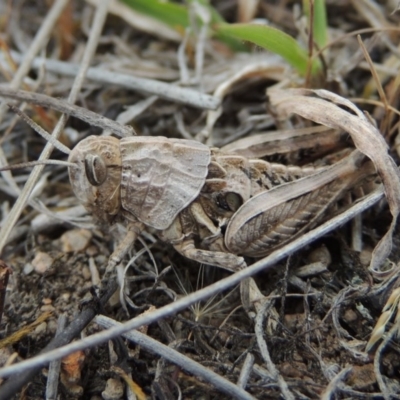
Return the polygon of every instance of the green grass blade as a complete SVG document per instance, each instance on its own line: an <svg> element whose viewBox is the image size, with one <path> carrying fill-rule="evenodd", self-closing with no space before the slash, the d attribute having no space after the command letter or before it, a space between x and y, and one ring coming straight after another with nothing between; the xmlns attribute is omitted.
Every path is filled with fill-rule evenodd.
<svg viewBox="0 0 400 400"><path fill-rule="evenodd" d="M218 40L226 44L230 49L234 51L239 51L246 52L250 49L240 41L228 35L224 35L223 33L213 31L210 29L213 36ZM209 0L186 0L187 4L192 4L196 2L200 4L207 9L210 14L211 18L210 25L211 27L216 25L225 23L224 19L214 7L210 5Z"/></svg>
<svg viewBox="0 0 400 400"><path fill-rule="evenodd" d="M313 37L314 41L318 46L320 48L324 47L328 42L328 35L327 16L326 9L325 0L314 0L314 10L313 33ZM310 15L310 0L303 0L303 9L305 14L309 19Z"/></svg>
<svg viewBox="0 0 400 400"><path fill-rule="evenodd" d="M121 0L127 5L137 12L151 17L181 32L186 28L190 26L190 20L188 6L160 0ZM222 41L234 51L245 51L246 47L239 41L230 36L216 33L216 38ZM223 17L205 0L200 0L200 3L209 10L211 17L211 24L223 23L224 21ZM188 2L192 2L194 0L188 0ZM197 20L201 23L200 19Z"/></svg>
<svg viewBox="0 0 400 400"><path fill-rule="evenodd" d="M310 61L306 50L298 44L296 40L278 29L263 25L238 23L239 24L222 24L214 26L215 32L228 35L239 40L248 41L272 52L278 54L290 64L297 69L299 73L304 75L307 71L308 66ZM312 74L317 73L321 68L319 60L313 60L311 68Z"/></svg>
<svg viewBox="0 0 400 400"><path fill-rule="evenodd" d="M189 26L189 15L186 6L175 3L161 1L159 0L121 0L134 10L138 12L154 18L176 29L181 30Z"/></svg>

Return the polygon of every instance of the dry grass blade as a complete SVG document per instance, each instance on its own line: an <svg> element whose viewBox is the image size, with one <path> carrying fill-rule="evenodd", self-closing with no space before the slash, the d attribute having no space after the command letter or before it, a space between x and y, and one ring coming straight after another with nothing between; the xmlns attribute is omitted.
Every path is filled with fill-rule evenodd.
<svg viewBox="0 0 400 400"><path fill-rule="evenodd" d="M389 28L393 26L387 19L382 10L380 6L374 1L370 0L366 0L361 3L356 0L351 0L352 4L360 15L363 15L365 19L372 27L380 29L385 28Z"/></svg>
<svg viewBox="0 0 400 400"><path fill-rule="evenodd" d="M325 147L337 142L342 134L339 131L322 126L316 126L314 127L273 131L262 133L241 139L222 147L223 151L230 152L253 158L278 155L309 148Z"/></svg>
<svg viewBox="0 0 400 400"><path fill-rule="evenodd" d="M33 322L22 328L18 331L5 338L1 340L0 341L0 349L1 349L7 346L17 343L31 332L39 325L43 322L50 318L52 314L51 312L46 312L41 315Z"/></svg>
<svg viewBox="0 0 400 400"><path fill-rule="evenodd" d="M384 378L381 372L381 366L380 366L384 350L385 350L388 345L392 340L398 332L398 328L395 324L390 330L378 348L374 358L374 370L377 381L380 389L385 400L389 400L393 398L391 393L392 391L387 383L388 383Z"/></svg>
<svg viewBox="0 0 400 400"><path fill-rule="evenodd" d="M351 371L350 367L344 369L333 378L326 389L321 398L323 400L330 400L335 393L340 383L349 375Z"/></svg>
<svg viewBox="0 0 400 400"><path fill-rule="evenodd" d="M396 315L394 323L398 330L400 330L400 310L399 306L400 300L400 288L396 288L391 294L383 309L381 314L372 332L369 340L366 347L366 351L369 352L374 346L383 336L386 327L391 318Z"/></svg>
<svg viewBox="0 0 400 400"><path fill-rule="evenodd" d="M240 375L237 382L237 385L242 388L245 388L246 386L253 367L255 358L253 354L252 353L248 353L243 364Z"/></svg>
<svg viewBox="0 0 400 400"><path fill-rule="evenodd" d="M206 94L194 89L179 86L174 83L169 83L157 80L134 76L104 69L104 68L92 67L87 69L87 79L96 82L111 85L116 85L122 88L129 88L135 91L156 95L162 98L200 108L215 110L220 104L219 98ZM51 59L37 57L32 62L32 69L40 70L44 65L47 71L56 73L65 76L75 77L79 69L79 65ZM17 62L21 62L25 59L21 53L11 52ZM0 60L3 58L0 52Z"/></svg>
<svg viewBox="0 0 400 400"><path fill-rule="evenodd" d="M8 107L30 126L38 133L49 142L56 148L57 148L61 151L66 154L70 154L71 150L60 142L53 139L53 137L46 131L42 128L26 115L23 111L16 107L8 103Z"/></svg>
<svg viewBox="0 0 400 400"><path fill-rule="evenodd" d="M110 130L115 134L122 137L131 136L135 133L132 127L124 126L108 118L104 117L84 108L72 104L68 101L57 99L41 94L28 92L21 90L14 90L0 85L0 97L10 98L17 100L24 101L50 108L80 119L91 125Z"/></svg>
<svg viewBox="0 0 400 400"><path fill-rule="evenodd" d="M356 147L374 162L376 168L383 182L387 199L393 218L389 229L374 250L370 266L371 271L379 275L384 273L378 270L390 253L392 246L392 235L400 209L400 179L396 164L388 152L388 147L381 134L377 129L353 103L331 92L324 90L289 89L285 90L273 90L269 91L271 102L276 108L281 118L285 118L294 113L318 123L336 129L342 129L350 134ZM339 107L344 106L350 109L352 113ZM314 95L319 97L311 97Z"/></svg>
<svg viewBox="0 0 400 400"><path fill-rule="evenodd" d="M267 314L267 310L271 305L271 300L265 297L261 302L261 304L257 310L257 314L255 324L255 332L259 349L262 356L270 374L272 378L276 381L279 386L282 395L284 399L289 400L294 400L295 398L293 394L289 389L288 385L273 362L270 355L267 344L264 338L264 320Z"/></svg>
<svg viewBox="0 0 400 400"><path fill-rule="evenodd" d="M128 394L130 391L132 395L138 400L146 400L147 398L141 387L132 379L132 377L121 368L114 366L110 369L120 376L125 382L127 386Z"/></svg>
<svg viewBox="0 0 400 400"><path fill-rule="evenodd" d="M59 377L61 366L61 360L58 360L50 363L49 367L48 378L46 388L46 400L57 399ZM64 330L67 323L67 317L63 314L58 318L57 335L58 335Z"/></svg>

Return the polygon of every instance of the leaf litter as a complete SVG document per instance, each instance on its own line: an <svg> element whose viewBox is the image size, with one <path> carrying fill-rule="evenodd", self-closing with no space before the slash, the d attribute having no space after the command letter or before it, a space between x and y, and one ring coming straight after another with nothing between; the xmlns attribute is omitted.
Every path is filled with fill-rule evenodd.
<svg viewBox="0 0 400 400"><path fill-rule="evenodd" d="M150 325L137 352L138 338L117 339L86 350L79 381L72 388L56 375L60 398L101 396L111 379L124 384L126 393L136 392L137 398L192 398L203 396L229 398L389 398L400 394L398 357L399 251L396 224L399 208L399 178L394 141L398 128L398 117L390 113L390 108L397 110L397 82L388 69L398 68L398 59L394 58L399 32L386 31L368 49L376 52L373 62L391 107L385 108L377 99L369 69L360 60L341 76L338 68L333 76L305 89L306 81L277 56L254 48L248 55L236 54L216 39L191 36L186 47L186 69L193 78L201 68L201 82L189 79L187 88L170 82L181 74L178 46L183 33L164 25L161 39L160 21L151 21L144 28L136 14L128 17L108 16L91 64L97 67L100 77L83 81L78 104L95 112L88 123L102 121L101 116L117 119L127 109L143 102L130 124L139 135L181 137L181 132L215 146L242 137L244 152L252 146L258 134L269 132L274 149L267 160L301 166L337 162L336 154L354 146L372 161L379 177L371 185L374 190L381 181L386 198L364 212L359 225L354 222L319 238L277 263L274 269L256 276L252 284L255 309L249 313L242 310L239 293L224 291L215 297L213 307L204 299L204 317L189 308ZM65 167L46 167L51 172L47 181L23 209L10 238L4 238L2 257L13 270L8 282L1 329L2 339L17 337L18 342L6 345L1 359L17 354L15 363L35 356L56 333L58 316L65 314L70 323L91 298L91 286L103 272L114 246L123 235L123 227L116 226L106 231L92 227L88 246L69 253L66 233L91 223L71 193ZM199 265L178 255L148 233L143 239L148 249L125 270L125 302L116 294L102 311L110 318L97 317L84 331L85 337L138 316L149 307L160 308L188 294L198 284ZM50 27L45 65L39 47L12 90L17 88L49 94L55 101L34 108L27 97L27 113L44 127L56 116L48 109L67 97L77 71L72 68L78 61L91 26L94 9L89 5L74 5L55 28ZM11 95L6 82L16 76L21 54L28 49L36 31L27 23L29 15L45 15L46 3L27 2L20 8L1 9L1 15L10 15L10 23L2 19L0 65L2 74L0 96ZM367 26L386 29L398 24L398 15L387 5L368 0L365 5L327 2L329 33L333 39ZM15 123L15 114L2 112L2 163L14 164L38 159L45 142L23 123ZM26 170L1 173L2 226L26 179ZM277 1L271 21L291 35L307 37L295 7ZM359 47L355 36L337 41L323 53L328 76L334 61L346 63L349 51ZM73 117L59 138L70 147L95 129ZM28 398L44 398L47 373L45 369L21 384ZM307 256L323 245L331 252L331 261L321 268L313 267ZM270 18L270 2L249 2L247 13L257 18ZM148 77L150 68L154 86L129 89L123 76ZM28 267L39 253L54 261L42 275ZM209 273L200 279L205 286L229 275L225 272L208 266ZM214 3L226 19L239 12L234 2ZM364 193L351 194L339 210L343 211L373 189L364 187ZM183 93L205 99L205 107L182 100ZM49 14L43 18L35 19L36 30L57 19ZM101 68L114 74L114 82L101 78ZM351 248L354 235L361 239L362 251ZM72 46L59 38L63 31L73 36ZM363 97L368 86L368 95L358 107L348 99ZM193 54L203 48L203 66ZM171 94L165 95L158 82L167 83ZM129 256L133 257L144 247L138 242ZM184 278L178 285L171 264ZM298 135L305 144L302 151L294 142ZM325 139L317 139L323 125L327 128ZM288 132L282 144L276 144L281 132ZM246 15L245 2L240 2L240 16ZM295 23L289 27L283 16L290 16ZM121 133L132 134L130 129L119 126ZM57 150L51 157L66 159ZM47 321L34 326L43 314ZM90 113L80 109L79 117ZM100 128L116 129L114 125Z"/></svg>

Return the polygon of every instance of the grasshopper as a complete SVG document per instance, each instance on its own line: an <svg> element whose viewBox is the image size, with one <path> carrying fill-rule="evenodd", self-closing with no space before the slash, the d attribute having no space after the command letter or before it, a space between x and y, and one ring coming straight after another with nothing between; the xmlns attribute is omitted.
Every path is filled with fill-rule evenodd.
<svg viewBox="0 0 400 400"><path fill-rule="evenodd" d="M163 241L172 244L176 250L184 256L195 261L224 268L232 271L247 267L243 256L262 257L314 226L325 217L334 204L353 188L376 171L371 162L364 163L365 157L357 150L332 166L318 169L310 168L290 167L257 159L252 159L216 148L210 148L196 141L158 137L136 137L122 138L90 136L78 143L69 156L68 162L76 167L69 167L70 182L76 197L94 217L105 225L118 221L129 221L133 242L144 229L153 231Z"/></svg>
<svg viewBox="0 0 400 400"><path fill-rule="evenodd" d="M69 178L73 191L78 199L97 221L104 225L127 221L129 225L128 234L112 255L107 268L109 272L118 264L143 230L153 231L162 241L169 243L183 256L201 263L217 266L233 271L246 267L244 256L261 257L282 246L313 227L328 215L333 206L349 192L367 178L375 175L375 166L356 150L331 166L317 168L289 166L243 155L231 144L224 149L211 148L196 141L161 137L127 137L120 139L110 136L90 136L78 143L70 153L68 159ZM7 96L34 101L31 97L6 92Z"/></svg>

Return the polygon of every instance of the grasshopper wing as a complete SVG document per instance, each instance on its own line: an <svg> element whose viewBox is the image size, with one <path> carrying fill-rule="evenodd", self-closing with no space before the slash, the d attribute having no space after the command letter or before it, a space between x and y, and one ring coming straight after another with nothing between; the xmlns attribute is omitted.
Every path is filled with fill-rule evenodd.
<svg viewBox="0 0 400 400"><path fill-rule="evenodd" d="M138 220L149 226L159 230L165 229L169 227L179 212L195 200L204 184L208 171L208 166L210 162L210 149L197 141L168 139L164 137L130 137L121 139L122 176L121 183L121 200L123 208L134 215Z"/></svg>
<svg viewBox="0 0 400 400"><path fill-rule="evenodd" d="M283 245L302 233L316 225L326 214L327 209L340 199L357 184L361 182L365 177L374 173L374 167L370 162L360 167L361 155L356 151L345 159L330 167L318 173L300 179L296 181L280 185L268 191L260 193L243 204L230 220L225 233L225 243L229 251L235 254L240 254L257 257L261 257L266 255L276 248Z"/></svg>

